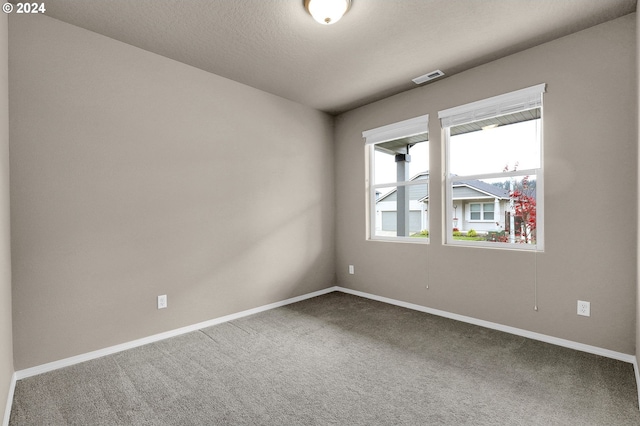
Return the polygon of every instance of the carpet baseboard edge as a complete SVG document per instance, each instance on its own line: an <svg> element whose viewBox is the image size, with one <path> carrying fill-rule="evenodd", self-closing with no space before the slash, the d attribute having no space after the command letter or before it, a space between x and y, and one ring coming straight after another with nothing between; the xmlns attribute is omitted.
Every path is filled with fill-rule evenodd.
<svg viewBox="0 0 640 426"><path fill-rule="evenodd" d="M17 378L15 371L11 378L9 389L2 425L4 426L8 426L9 424L10 417L15 389Z"/></svg>
<svg viewBox="0 0 640 426"><path fill-rule="evenodd" d="M172 330L113 346L40 365L16 371L14 375L16 380L22 379L73 365L83 362L120 352L147 344L159 341L230 321L240 318L291 304L307 299L323 295L332 292L337 291L337 287L333 286L324 289L247 310Z"/></svg>
<svg viewBox="0 0 640 426"><path fill-rule="evenodd" d="M640 411L640 372L638 364L638 358L637 355L634 359L633 363L636 381L637 388L638 392L638 408Z"/></svg>
<svg viewBox="0 0 640 426"><path fill-rule="evenodd" d="M638 396L638 408L640 411L640 372L637 356L627 354L576 342L526 330L452 313L402 301L342 287L336 285L336 291L354 295L410 309L435 315L512 334L568 348L614 359L633 364L635 374Z"/></svg>
<svg viewBox="0 0 640 426"><path fill-rule="evenodd" d="M540 341L622 361L632 363L634 367L640 402L640 374L636 357L631 355L555 337L517 328L419 305L338 286L333 286L325 289L266 305L165 332L128 342L37 366L17 371L13 375L10 392L12 401L13 391L16 381L22 379L119 352L180 335L254 314L283 306L336 291L354 295L381 302L439 316ZM8 425L8 418L5 413L5 420Z"/></svg>
<svg viewBox="0 0 640 426"><path fill-rule="evenodd" d="M410 309L443 317L504 332L576 350L606 357L630 363L634 363L637 357L627 354L581 343L538 333L462 315L436 309L385 297L346 288L338 286L336 290L342 292Z"/></svg>

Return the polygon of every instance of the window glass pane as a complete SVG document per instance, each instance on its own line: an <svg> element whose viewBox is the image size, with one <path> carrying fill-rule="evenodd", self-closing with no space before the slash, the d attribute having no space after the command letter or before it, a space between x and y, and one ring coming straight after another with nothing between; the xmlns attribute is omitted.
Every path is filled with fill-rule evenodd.
<svg viewBox="0 0 640 426"><path fill-rule="evenodd" d="M419 143L412 146L410 149L411 160L409 164L409 176L412 178L417 176L418 174L425 173L428 175L429 167L429 145L427 141Z"/></svg>
<svg viewBox="0 0 640 426"><path fill-rule="evenodd" d="M395 161L395 155L375 147L374 154L374 184L380 184L396 182L397 177Z"/></svg>
<svg viewBox="0 0 640 426"><path fill-rule="evenodd" d="M506 247L510 244L529 244L522 249L543 250L542 211L538 212L538 198L542 206L542 167L542 98L546 85L541 84L444 110L437 113L445 130L445 175L448 188L444 188L446 201L445 208L446 226L453 229L453 234L445 233L445 243L493 246L493 242L499 242L498 247Z"/></svg>
<svg viewBox="0 0 640 426"><path fill-rule="evenodd" d="M452 127L450 141L450 170L453 175L468 175L500 172L506 169L513 170L536 169L540 167L540 118L512 124L499 124L500 117L496 117L496 122L491 125L484 126L485 130L481 129L460 134L455 133L462 131L462 127L469 125ZM490 127L495 124L498 127Z"/></svg>
<svg viewBox="0 0 640 426"><path fill-rule="evenodd" d="M428 243L429 161L428 114L399 122L390 124L362 132L366 140L366 159L368 166L367 184L369 210L367 214L369 222L368 238L382 240L402 239L406 242Z"/></svg>
<svg viewBox="0 0 640 426"><path fill-rule="evenodd" d="M420 231L428 230L428 184L424 184L376 188L374 236L383 237L427 237L426 233Z"/></svg>
<svg viewBox="0 0 640 426"><path fill-rule="evenodd" d="M427 175L429 167L429 157L427 135L423 134L409 138L405 138L376 144L374 148L374 185L381 184L408 181L418 178L420 174Z"/></svg>
<svg viewBox="0 0 640 426"><path fill-rule="evenodd" d="M466 204L469 211L469 222L461 215L454 226L464 233L473 230L477 232L477 237L474 241L512 242L517 244L526 243L532 244L536 242L537 222L537 182L536 175L499 178L467 180L455 182L452 194L454 204L458 206L462 204L460 200L475 197L482 198L481 202ZM487 203L487 197L492 197L492 201Z"/></svg>
<svg viewBox="0 0 640 426"><path fill-rule="evenodd" d="M481 205L479 204L470 204L470 220L480 220L481 216Z"/></svg>
<svg viewBox="0 0 640 426"><path fill-rule="evenodd" d="M494 218L494 204L492 203L486 203L484 204L483 205L483 220L493 220Z"/></svg>

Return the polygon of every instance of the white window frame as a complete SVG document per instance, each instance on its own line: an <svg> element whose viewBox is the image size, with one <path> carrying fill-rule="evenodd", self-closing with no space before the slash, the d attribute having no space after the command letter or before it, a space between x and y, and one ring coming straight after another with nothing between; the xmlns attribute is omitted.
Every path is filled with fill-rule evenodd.
<svg viewBox="0 0 640 426"><path fill-rule="evenodd" d="M375 152L375 145L396 139L428 133L428 126L429 114L420 116L383 126L362 132L362 136L365 140L366 175L365 179L367 191L367 200L366 204L367 212L367 218L366 239L374 241L384 241L426 244L430 243L430 237L418 238L407 236L376 236L375 228L376 220L376 190L380 188L397 187L402 186L407 187L415 185L422 185L426 184L429 189L429 178L412 181L396 182L389 182L374 184L375 168L375 162L374 158Z"/></svg>
<svg viewBox="0 0 640 426"><path fill-rule="evenodd" d="M441 121L444 144L444 185L445 219L444 244L455 246L478 247L517 250L544 251L544 158L543 149L544 145L543 130L544 123L543 104L543 95L546 90L546 83L533 86L438 112L438 117ZM536 175L536 244L520 244L496 242L474 242L454 240L451 230L453 229L453 181L467 180L516 177ZM539 141L540 145L540 168L460 176L453 176L450 167L450 128L458 125L470 123L494 117L540 107L541 112Z"/></svg>

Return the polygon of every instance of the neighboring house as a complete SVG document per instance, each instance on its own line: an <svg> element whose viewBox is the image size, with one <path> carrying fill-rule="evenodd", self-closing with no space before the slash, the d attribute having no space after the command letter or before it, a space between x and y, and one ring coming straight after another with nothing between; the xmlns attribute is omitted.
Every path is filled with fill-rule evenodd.
<svg viewBox="0 0 640 426"><path fill-rule="evenodd" d="M464 180L455 182L454 180L452 198L454 206L454 213L453 226L462 231L473 229L477 231L493 231L505 229L505 212L509 212L509 191L497 186L478 180Z"/></svg>
<svg viewBox="0 0 640 426"><path fill-rule="evenodd" d="M426 181L424 185L416 185L408 187L409 197L409 230L413 233L424 229L428 229L428 186ZM397 190L395 189L378 197L376 201L376 230L389 231L397 231L397 203L398 197ZM423 172L409 179L412 181L428 179L429 175L428 172Z"/></svg>
<svg viewBox="0 0 640 426"><path fill-rule="evenodd" d="M509 190L477 180L454 181L452 198L454 205L454 211L453 226L462 231L473 229L477 231L493 231L505 229L505 214L509 209ZM411 233L429 229L429 213L428 205L429 201L428 186L425 182L425 185L414 185L408 186L409 198L409 229ZM395 189L385 194L381 194L376 200L376 229L383 231L397 231L397 191ZM413 181L428 179L428 172L422 172L409 180Z"/></svg>

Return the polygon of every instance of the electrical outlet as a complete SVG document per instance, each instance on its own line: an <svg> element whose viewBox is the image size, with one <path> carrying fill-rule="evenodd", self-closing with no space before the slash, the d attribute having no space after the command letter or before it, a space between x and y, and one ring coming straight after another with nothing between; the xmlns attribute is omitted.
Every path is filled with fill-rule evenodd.
<svg viewBox="0 0 640 426"><path fill-rule="evenodd" d="M348 270L349 270L349 274L355 274L354 265L349 265Z"/></svg>
<svg viewBox="0 0 640 426"><path fill-rule="evenodd" d="M168 304L167 297L167 295L161 295L157 297L157 308L160 309L167 308Z"/></svg>
<svg viewBox="0 0 640 426"><path fill-rule="evenodd" d="M577 314L582 316L586 316L589 317L590 315L590 302L578 300L577 305Z"/></svg>

